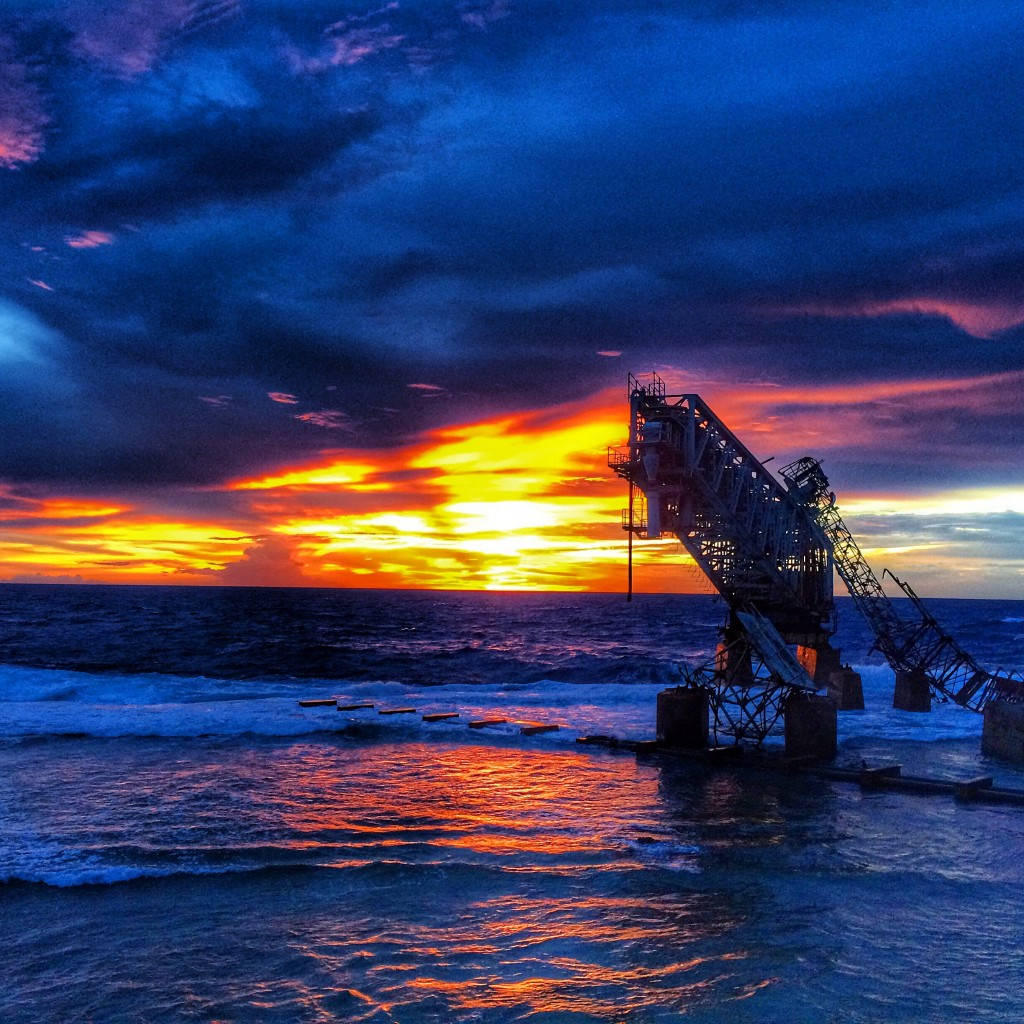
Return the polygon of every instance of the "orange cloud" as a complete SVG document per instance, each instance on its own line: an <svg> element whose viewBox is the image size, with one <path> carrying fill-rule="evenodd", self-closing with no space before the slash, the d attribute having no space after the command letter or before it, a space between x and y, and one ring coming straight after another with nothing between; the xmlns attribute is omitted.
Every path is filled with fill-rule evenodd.
<svg viewBox="0 0 1024 1024"><path fill-rule="evenodd" d="M232 523L161 518L158 504L52 497L36 501L11 499L5 517L18 526L0 541L0 578L43 573L113 581L497 589L620 590L624 581L626 538L621 528L622 484L606 470L606 445L621 440L627 416L619 389L585 402L431 430L404 447L389 450L335 449L308 463L282 467L263 476L231 481L214 490L233 503ZM696 581L680 568L687 563L678 544L666 541L637 547L637 580L648 589L692 589Z"/></svg>
<svg viewBox="0 0 1024 1024"><path fill-rule="evenodd" d="M117 3L74 12L77 31L71 47L77 55L90 60L123 79L132 79L151 70L177 39L231 17L240 11L240 0L221 0L216 4L196 3L191 0L121 0Z"/></svg>
<svg viewBox="0 0 1024 1024"><path fill-rule="evenodd" d="M164 511L158 498L132 501L70 496L27 497L0 487L0 579L68 576L100 581L215 583L481 589L619 590L624 584L626 543L619 516L626 499L622 483L606 469L606 447L624 440L628 420L624 389L614 388L580 402L432 429L402 447L387 449L334 448L307 462L280 466L262 475L233 480L191 495L164 495L170 508L219 508L225 511L194 518ZM958 410L1019 394L1021 374L998 374L952 381L939 379L805 388L745 385L715 394L704 388L713 406L758 455L815 452L856 444L875 444L892 428L883 417L886 402L947 405L955 392ZM636 589L651 591L705 591L708 586L675 540L636 543ZM927 557L931 566L966 564L963 542L913 527L896 536L870 538L883 559ZM991 509L1021 509L1018 493L986 493L982 504L949 503L937 493L926 507L929 515L983 516ZM889 509L879 495L858 505L858 495L846 494L840 500L854 515ZM903 523L920 520L908 506Z"/></svg>
<svg viewBox="0 0 1024 1024"><path fill-rule="evenodd" d="M13 57L13 46L0 35L0 168L11 169L34 162L42 154L45 144L45 129L51 121L44 108L42 96L33 81L29 69Z"/></svg>
<svg viewBox="0 0 1024 1024"><path fill-rule="evenodd" d="M1024 385L1024 371L1012 371L972 377L826 383L818 386L762 384L727 385L717 394L707 388L703 397L757 456L823 454L837 449L904 450L911 447L918 426L912 414L947 410L953 400L960 416L973 413L1016 412L1020 390ZM670 392L700 390L677 369L661 368ZM933 437L929 441L933 455L939 455L941 439Z"/></svg>
<svg viewBox="0 0 1024 1024"><path fill-rule="evenodd" d="M334 451L320 460L260 478L240 480L228 485L235 490L261 492L256 504L272 516L271 531L290 542L299 562L322 579L343 585L414 586L497 589L605 589L621 586L625 541L620 525L621 485L606 471L606 446L623 434L625 418L621 395L604 394L593 402L436 429L405 448L378 452ZM654 558L654 548L640 556L645 562Z"/></svg>

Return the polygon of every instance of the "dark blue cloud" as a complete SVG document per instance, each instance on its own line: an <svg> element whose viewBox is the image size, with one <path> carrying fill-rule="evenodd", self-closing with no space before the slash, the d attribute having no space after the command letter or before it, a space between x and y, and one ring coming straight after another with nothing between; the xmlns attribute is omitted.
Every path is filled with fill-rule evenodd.
<svg viewBox="0 0 1024 1024"><path fill-rule="evenodd" d="M811 382L998 373L1024 367L1021 332L973 327L1024 321L1024 167L1021 163L1024 24L1007 5L943 3L639 3L432 2L393 4L231 2L0 3L0 97L21 98L22 121L1 122L0 227L6 319L51 339L47 370L25 362L0 381L0 478L67 482L208 482L323 447L328 423L344 424L348 443L391 444L437 421L578 397L636 369L665 364L714 375ZM1019 473L1012 456L1024 413L976 408L947 457L982 483ZM941 478L916 449L946 425L936 415L899 460L853 458L843 470L860 484L871 473ZM299 413L337 413L300 421L265 397L271 390L295 394ZM426 379L445 389L431 402L406 385ZM67 242L92 230L110 241L77 250Z"/></svg>

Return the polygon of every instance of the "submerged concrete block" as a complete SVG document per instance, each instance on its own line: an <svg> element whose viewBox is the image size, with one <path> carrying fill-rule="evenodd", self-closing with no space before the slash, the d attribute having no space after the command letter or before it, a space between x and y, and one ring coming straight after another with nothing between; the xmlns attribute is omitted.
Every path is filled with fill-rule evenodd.
<svg viewBox="0 0 1024 1024"><path fill-rule="evenodd" d="M709 739L709 692L703 687L678 688L662 690L657 696L656 734L659 742L671 746L692 749L707 749Z"/></svg>
<svg viewBox="0 0 1024 1024"><path fill-rule="evenodd" d="M799 694L790 698L784 710L785 752L787 758L812 757L826 761L834 759L837 751L837 705L831 698L813 694Z"/></svg>
<svg viewBox="0 0 1024 1024"><path fill-rule="evenodd" d="M931 710L931 690L929 681L925 673L919 670L909 672L897 672L895 682L893 701L893 707L897 709L914 712L927 712Z"/></svg>
<svg viewBox="0 0 1024 1024"><path fill-rule="evenodd" d="M852 710L864 710L864 703L862 681L859 674L848 667L845 667L832 672L829 677L827 689L827 696L834 700L839 711Z"/></svg>
<svg viewBox="0 0 1024 1024"><path fill-rule="evenodd" d="M993 701L986 706L983 713L982 754L1017 763L1024 763L1024 704Z"/></svg>
<svg viewBox="0 0 1024 1024"><path fill-rule="evenodd" d="M559 730L559 725L550 723L527 722L525 723L520 723L520 734L530 736Z"/></svg>
<svg viewBox="0 0 1024 1024"><path fill-rule="evenodd" d="M827 643L819 646L810 646L796 645L796 658L817 688L827 687L832 673L841 669L840 651Z"/></svg>

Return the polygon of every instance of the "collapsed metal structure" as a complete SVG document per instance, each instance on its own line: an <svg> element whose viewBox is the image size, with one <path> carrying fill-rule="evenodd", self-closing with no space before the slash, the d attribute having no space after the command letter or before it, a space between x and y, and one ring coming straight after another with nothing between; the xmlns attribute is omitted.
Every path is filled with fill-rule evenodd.
<svg viewBox="0 0 1024 1024"><path fill-rule="evenodd" d="M644 380L628 375L630 413L629 444L608 450L608 465L629 484L629 503L621 522L630 540L630 582L633 537L655 539L665 534L675 535L730 608L724 638L713 664L680 670L686 685L707 690L715 731L760 743L777 722L789 701L817 689L787 643L822 652L835 630L833 565L874 632L875 644L897 673L923 673L936 694L978 712L994 699L1024 703L1024 684L1020 679L982 669L937 623L908 584L891 576L911 602L913 619L900 615L871 570L841 517L818 460L803 458L781 469L784 486L755 458L697 394L667 394L664 381L654 373Z"/></svg>
<svg viewBox="0 0 1024 1024"><path fill-rule="evenodd" d="M911 601L912 617L901 615L883 590L842 518L833 492L818 460L805 456L781 469L789 491L813 516L833 546L835 566L859 610L872 628L876 646L896 673L920 673L926 678L934 696L941 700L950 700L973 711L983 711L987 704L996 699L1016 703L1024 702L1024 686L1019 678L1003 673L993 673L983 668L943 629L908 583L885 571Z"/></svg>
<svg viewBox="0 0 1024 1024"><path fill-rule="evenodd" d="M609 449L609 466L629 482L629 508L623 512L623 528L641 538L656 539L666 532L675 535L733 609L755 608L791 643L824 643L834 630L833 578L831 544L817 523L735 436L697 394L667 395L664 382L654 373L647 384L630 375L630 432L628 446Z"/></svg>

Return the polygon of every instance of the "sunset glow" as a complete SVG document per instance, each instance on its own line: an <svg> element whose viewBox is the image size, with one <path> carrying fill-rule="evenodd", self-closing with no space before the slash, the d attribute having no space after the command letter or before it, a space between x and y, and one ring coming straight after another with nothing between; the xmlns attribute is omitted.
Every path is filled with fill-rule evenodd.
<svg viewBox="0 0 1024 1024"><path fill-rule="evenodd" d="M938 5L928 20L884 3L839 16L829 5L652 5L538 5L482 0L435 5L279 5L231 0L72 4L40 0L0 27L0 247L0 579L309 586L620 589L624 573L623 486L606 468L605 447L626 440L625 375L656 371L673 391L699 394L759 459L820 458L863 545L921 574L922 585L946 593L966 573L974 596L1018 593L1024 546L1019 494L1024 484L1024 305L1020 284L1020 137L1013 43L1021 21L999 4ZM700 589L675 542L636 545L638 589Z"/></svg>
<svg viewBox="0 0 1024 1024"><path fill-rule="evenodd" d="M21 499L2 516L17 526L0 544L0 564L5 575L17 578L79 578L92 581L207 583L236 581L317 585L473 589L619 589L623 584L626 541L620 526L620 510L625 500L620 482L605 469L606 447L622 434L621 395L601 394L591 402L434 430L408 446L380 452L333 450L318 462L280 468L260 477L230 481L218 492L243 496L244 504L233 506L245 533L214 522L159 520L152 500L131 507L103 501L67 498ZM649 566L652 589L690 589L676 573L687 561L678 542L663 541L637 547L637 566Z"/></svg>
<svg viewBox="0 0 1024 1024"><path fill-rule="evenodd" d="M624 393L619 389L599 392L586 401L425 431L408 444L384 450L330 448L319 458L187 494L137 495L130 502L91 496L35 496L8 487L0 520L6 527L0 546L0 571L8 579L466 589L618 590L625 585L626 540L619 519L627 495L606 466L606 448L626 436ZM738 387L722 394L718 409L760 457L812 450L826 459L854 444L877 445L888 432L914 430L914 420L891 421L878 413L895 401L909 409L940 405L953 393L959 403L1018 385L1012 374L958 381L914 380L861 388ZM955 488L908 495L842 493L838 501L873 564L898 570L940 592L943 578L962 579L980 558L979 544L991 544L1008 527L1006 516L1024 517L1024 490ZM709 587L677 540L635 543L635 582L639 590L698 591ZM180 517L189 504L213 508L226 501L231 516ZM1024 570L1024 562L1002 559L1012 582ZM160 514L173 505L178 516Z"/></svg>

